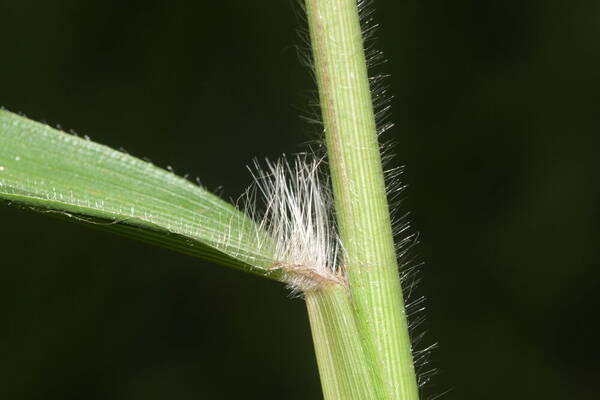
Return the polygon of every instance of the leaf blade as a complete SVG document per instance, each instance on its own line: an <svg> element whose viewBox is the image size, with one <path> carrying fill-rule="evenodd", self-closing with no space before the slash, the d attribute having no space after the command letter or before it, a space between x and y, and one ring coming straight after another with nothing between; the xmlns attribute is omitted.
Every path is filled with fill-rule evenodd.
<svg viewBox="0 0 600 400"><path fill-rule="evenodd" d="M97 227L129 236L225 265L275 279L281 279L277 273L269 270L272 246L270 240L254 221L233 205L202 188L172 173L139 159L94 142L68 134L4 110L0 110L0 199L37 210L61 213L65 217L74 217L79 222L95 223ZM92 221L103 221L104 226Z"/></svg>

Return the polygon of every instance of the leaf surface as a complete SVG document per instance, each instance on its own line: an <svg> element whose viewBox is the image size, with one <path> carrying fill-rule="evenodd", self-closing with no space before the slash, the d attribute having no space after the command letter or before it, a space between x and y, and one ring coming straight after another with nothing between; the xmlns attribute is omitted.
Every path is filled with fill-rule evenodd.
<svg viewBox="0 0 600 400"><path fill-rule="evenodd" d="M4 110L0 110L0 198L3 202L28 208L114 232L194 256L275 279L282 279L278 273L269 270L273 248L269 238L252 219L234 206L201 187L152 164L108 147L55 129Z"/></svg>

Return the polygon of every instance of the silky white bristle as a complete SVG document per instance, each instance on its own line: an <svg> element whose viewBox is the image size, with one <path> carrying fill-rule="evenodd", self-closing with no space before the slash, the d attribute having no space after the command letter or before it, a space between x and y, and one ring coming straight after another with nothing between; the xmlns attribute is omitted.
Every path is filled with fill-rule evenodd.
<svg viewBox="0 0 600 400"><path fill-rule="evenodd" d="M324 285L344 282L343 278L337 266L340 245L332 213L332 196L319 171L321 161L309 155L299 155L290 162L284 157L275 162L267 161L263 167L257 161L253 173L255 183L247 195L246 212L252 216L274 241L274 256L271 268L283 272L284 278L294 292L303 292L318 289ZM257 197L263 203L262 211L256 210L261 207L256 204Z"/></svg>

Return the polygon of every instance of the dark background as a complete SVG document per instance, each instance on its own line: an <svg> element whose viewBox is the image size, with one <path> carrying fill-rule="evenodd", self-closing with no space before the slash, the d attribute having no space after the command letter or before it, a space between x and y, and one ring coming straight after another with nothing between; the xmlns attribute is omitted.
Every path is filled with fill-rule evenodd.
<svg viewBox="0 0 600 400"><path fill-rule="evenodd" d="M392 117L396 125L387 138L396 140L396 163L407 165L404 181L409 184L400 213L410 210L414 228L421 233L420 257L425 262L420 293L428 297L427 341L440 343L432 364L442 371L425 390L432 395L452 388L446 399L595 399L600 377L598 342L600 171L600 2L578 0L512 1L377 0L378 44L390 61L378 70L393 74L388 82L394 96ZM281 285L129 240L10 208L0 207L0 397L7 399L152 399L249 398L305 399L321 397L307 318L301 299L290 299ZM0 1L0 104L6 108L152 160L156 164L199 177L210 189L222 185L224 197L236 197L251 180L245 166L254 159L299 151L313 129L301 119L313 86L309 72L299 64L295 50L297 21L290 1Z"/></svg>

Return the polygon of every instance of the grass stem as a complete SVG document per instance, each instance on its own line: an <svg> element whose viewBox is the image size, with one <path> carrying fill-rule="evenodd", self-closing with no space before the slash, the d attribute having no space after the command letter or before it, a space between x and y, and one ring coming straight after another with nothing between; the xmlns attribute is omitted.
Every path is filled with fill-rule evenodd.
<svg viewBox="0 0 600 400"><path fill-rule="evenodd" d="M357 0L305 0L306 5L315 73L317 81L335 201L336 215L344 251L344 260L355 319L366 353L372 356L371 365L382 379L386 399L418 400L418 388L413 363L394 244L376 124L371 95L358 9Z"/></svg>

